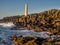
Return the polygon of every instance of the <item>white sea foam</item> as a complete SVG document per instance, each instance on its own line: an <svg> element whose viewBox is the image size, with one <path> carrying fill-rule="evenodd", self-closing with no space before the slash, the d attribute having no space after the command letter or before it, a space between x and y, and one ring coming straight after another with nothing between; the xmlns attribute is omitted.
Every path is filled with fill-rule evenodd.
<svg viewBox="0 0 60 45"><path fill-rule="evenodd" d="M9 23L0 23L0 26L5 27L11 27L16 26L11 22L7 22Z"/></svg>

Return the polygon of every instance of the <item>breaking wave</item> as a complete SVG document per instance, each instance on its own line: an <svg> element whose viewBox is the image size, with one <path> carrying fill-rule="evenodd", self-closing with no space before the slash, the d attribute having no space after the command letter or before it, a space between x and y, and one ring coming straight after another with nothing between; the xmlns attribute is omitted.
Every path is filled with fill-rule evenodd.
<svg viewBox="0 0 60 45"><path fill-rule="evenodd" d="M16 26L11 22L7 23L0 23L0 28L1 26L4 27L11 27Z"/></svg>

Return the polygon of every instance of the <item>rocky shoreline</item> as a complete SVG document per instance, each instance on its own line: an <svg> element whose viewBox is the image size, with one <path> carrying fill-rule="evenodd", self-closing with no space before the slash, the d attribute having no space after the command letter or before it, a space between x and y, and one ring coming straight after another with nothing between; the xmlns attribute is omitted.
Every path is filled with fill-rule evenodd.
<svg viewBox="0 0 60 45"><path fill-rule="evenodd" d="M6 22L10 22L10 21L14 23L14 25L15 25L17 26L11 29L13 30L18 29L19 31L19 29L23 30L21 29L26 30L24 29L32 30L36 32L42 32L46 31L52 33L53 35L60 36L60 14L60 10L56 9L52 9L52 10L45 11L40 13L30 14L26 16L22 15L24 16L18 16L6 17L2 19ZM60 37L58 39L57 37L55 41L55 38L50 38L46 39L46 40L45 42L43 41L42 42L44 43L40 43L41 41L41 40L45 40L45 39L37 38L39 37L33 37L35 38L31 37L21 37L17 38L15 34L13 37L14 45L53 45L59 43L60 43ZM51 36L48 34L47 34L47 35ZM1 22L1 21L0 20L0 22ZM51 40L50 41L50 39L51 39ZM26 43L23 43L24 42Z"/></svg>
<svg viewBox="0 0 60 45"><path fill-rule="evenodd" d="M59 31L60 33L60 10L54 9L46 11L40 13L32 14L31 14L27 16L20 16L19 20L17 21L19 22L14 23L16 26L20 28L21 27L25 28L23 27L25 27L29 30L33 30L37 32L46 31L50 32L54 34L60 34Z"/></svg>
<svg viewBox="0 0 60 45"><path fill-rule="evenodd" d="M60 34L59 32L60 32L60 28L59 28L60 27L60 10L52 9L53 10L45 11L45 12L42 12L38 14L32 14L27 16L22 16L19 18L19 22L17 22L15 24L18 28L19 26L26 27L28 30L33 30L37 32L43 32L43 31L46 31L51 33L54 34L54 35L59 36ZM55 38L49 38L45 40L45 42L44 42L44 39L41 39L36 37L33 40L29 40L28 42L27 39L24 39L24 38L27 38L27 37L21 37L21 39L20 38L17 38L16 37L14 38L14 43L15 45L55 45L56 44L56 45L60 45L59 41L60 42L60 36L59 39L58 38L55 39ZM23 42L23 39L27 41L26 43L22 43ZM29 38L33 38L33 37L30 37L28 38L29 39ZM17 44L15 44L15 42L17 42ZM34 41L36 40L37 42ZM40 41L43 40L42 42ZM21 43L19 41L21 41ZM18 41L18 40L20 40ZM37 42L39 42L37 43ZM14 36L13 36L14 37ZM16 40L15 40L16 39ZM38 39L38 40L37 40ZM40 40L39 40L40 39ZM57 40L58 39L58 40ZM40 42L41 42L41 43ZM43 43L42 42L43 42Z"/></svg>

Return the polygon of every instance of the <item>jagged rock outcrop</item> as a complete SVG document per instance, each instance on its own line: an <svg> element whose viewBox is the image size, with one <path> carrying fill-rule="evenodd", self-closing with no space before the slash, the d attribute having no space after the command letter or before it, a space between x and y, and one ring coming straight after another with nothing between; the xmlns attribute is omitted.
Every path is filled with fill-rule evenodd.
<svg viewBox="0 0 60 45"><path fill-rule="evenodd" d="M59 22L60 24L60 10L54 9L51 10L46 11L39 13L31 14L27 16L21 16L18 21L17 23L16 21L16 26L19 26L26 27L30 30L33 30L38 32L41 31L48 31L52 33L58 33L56 32L60 31L60 27L59 29L60 25Z"/></svg>
<svg viewBox="0 0 60 45"><path fill-rule="evenodd" d="M53 38L48 38L44 39L39 37L33 37L35 36L31 37L18 37L18 39L16 35L15 35L11 38L13 38L14 45L60 45L60 38L59 37Z"/></svg>
<svg viewBox="0 0 60 45"><path fill-rule="evenodd" d="M45 40L43 38L35 37L19 37L18 39L16 35L15 35L11 38L13 38L14 44L15 45L42 45L42 41Z"/></svg>

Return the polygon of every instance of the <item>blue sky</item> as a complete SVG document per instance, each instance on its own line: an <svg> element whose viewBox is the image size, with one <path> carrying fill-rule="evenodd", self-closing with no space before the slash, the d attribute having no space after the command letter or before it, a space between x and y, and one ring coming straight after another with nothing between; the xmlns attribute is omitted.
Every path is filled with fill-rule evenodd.
<svg viewBox="0 0 60 45"><path fill-rule="evenodd" d="M24 13L24 7L25 3L28 3L29 7L29 13L39 13L39 12L51 9L55 9L53 8L58 9L60 9L60 0L0 0L0 18L7 16L19 15L23 15Z"/></svg>

